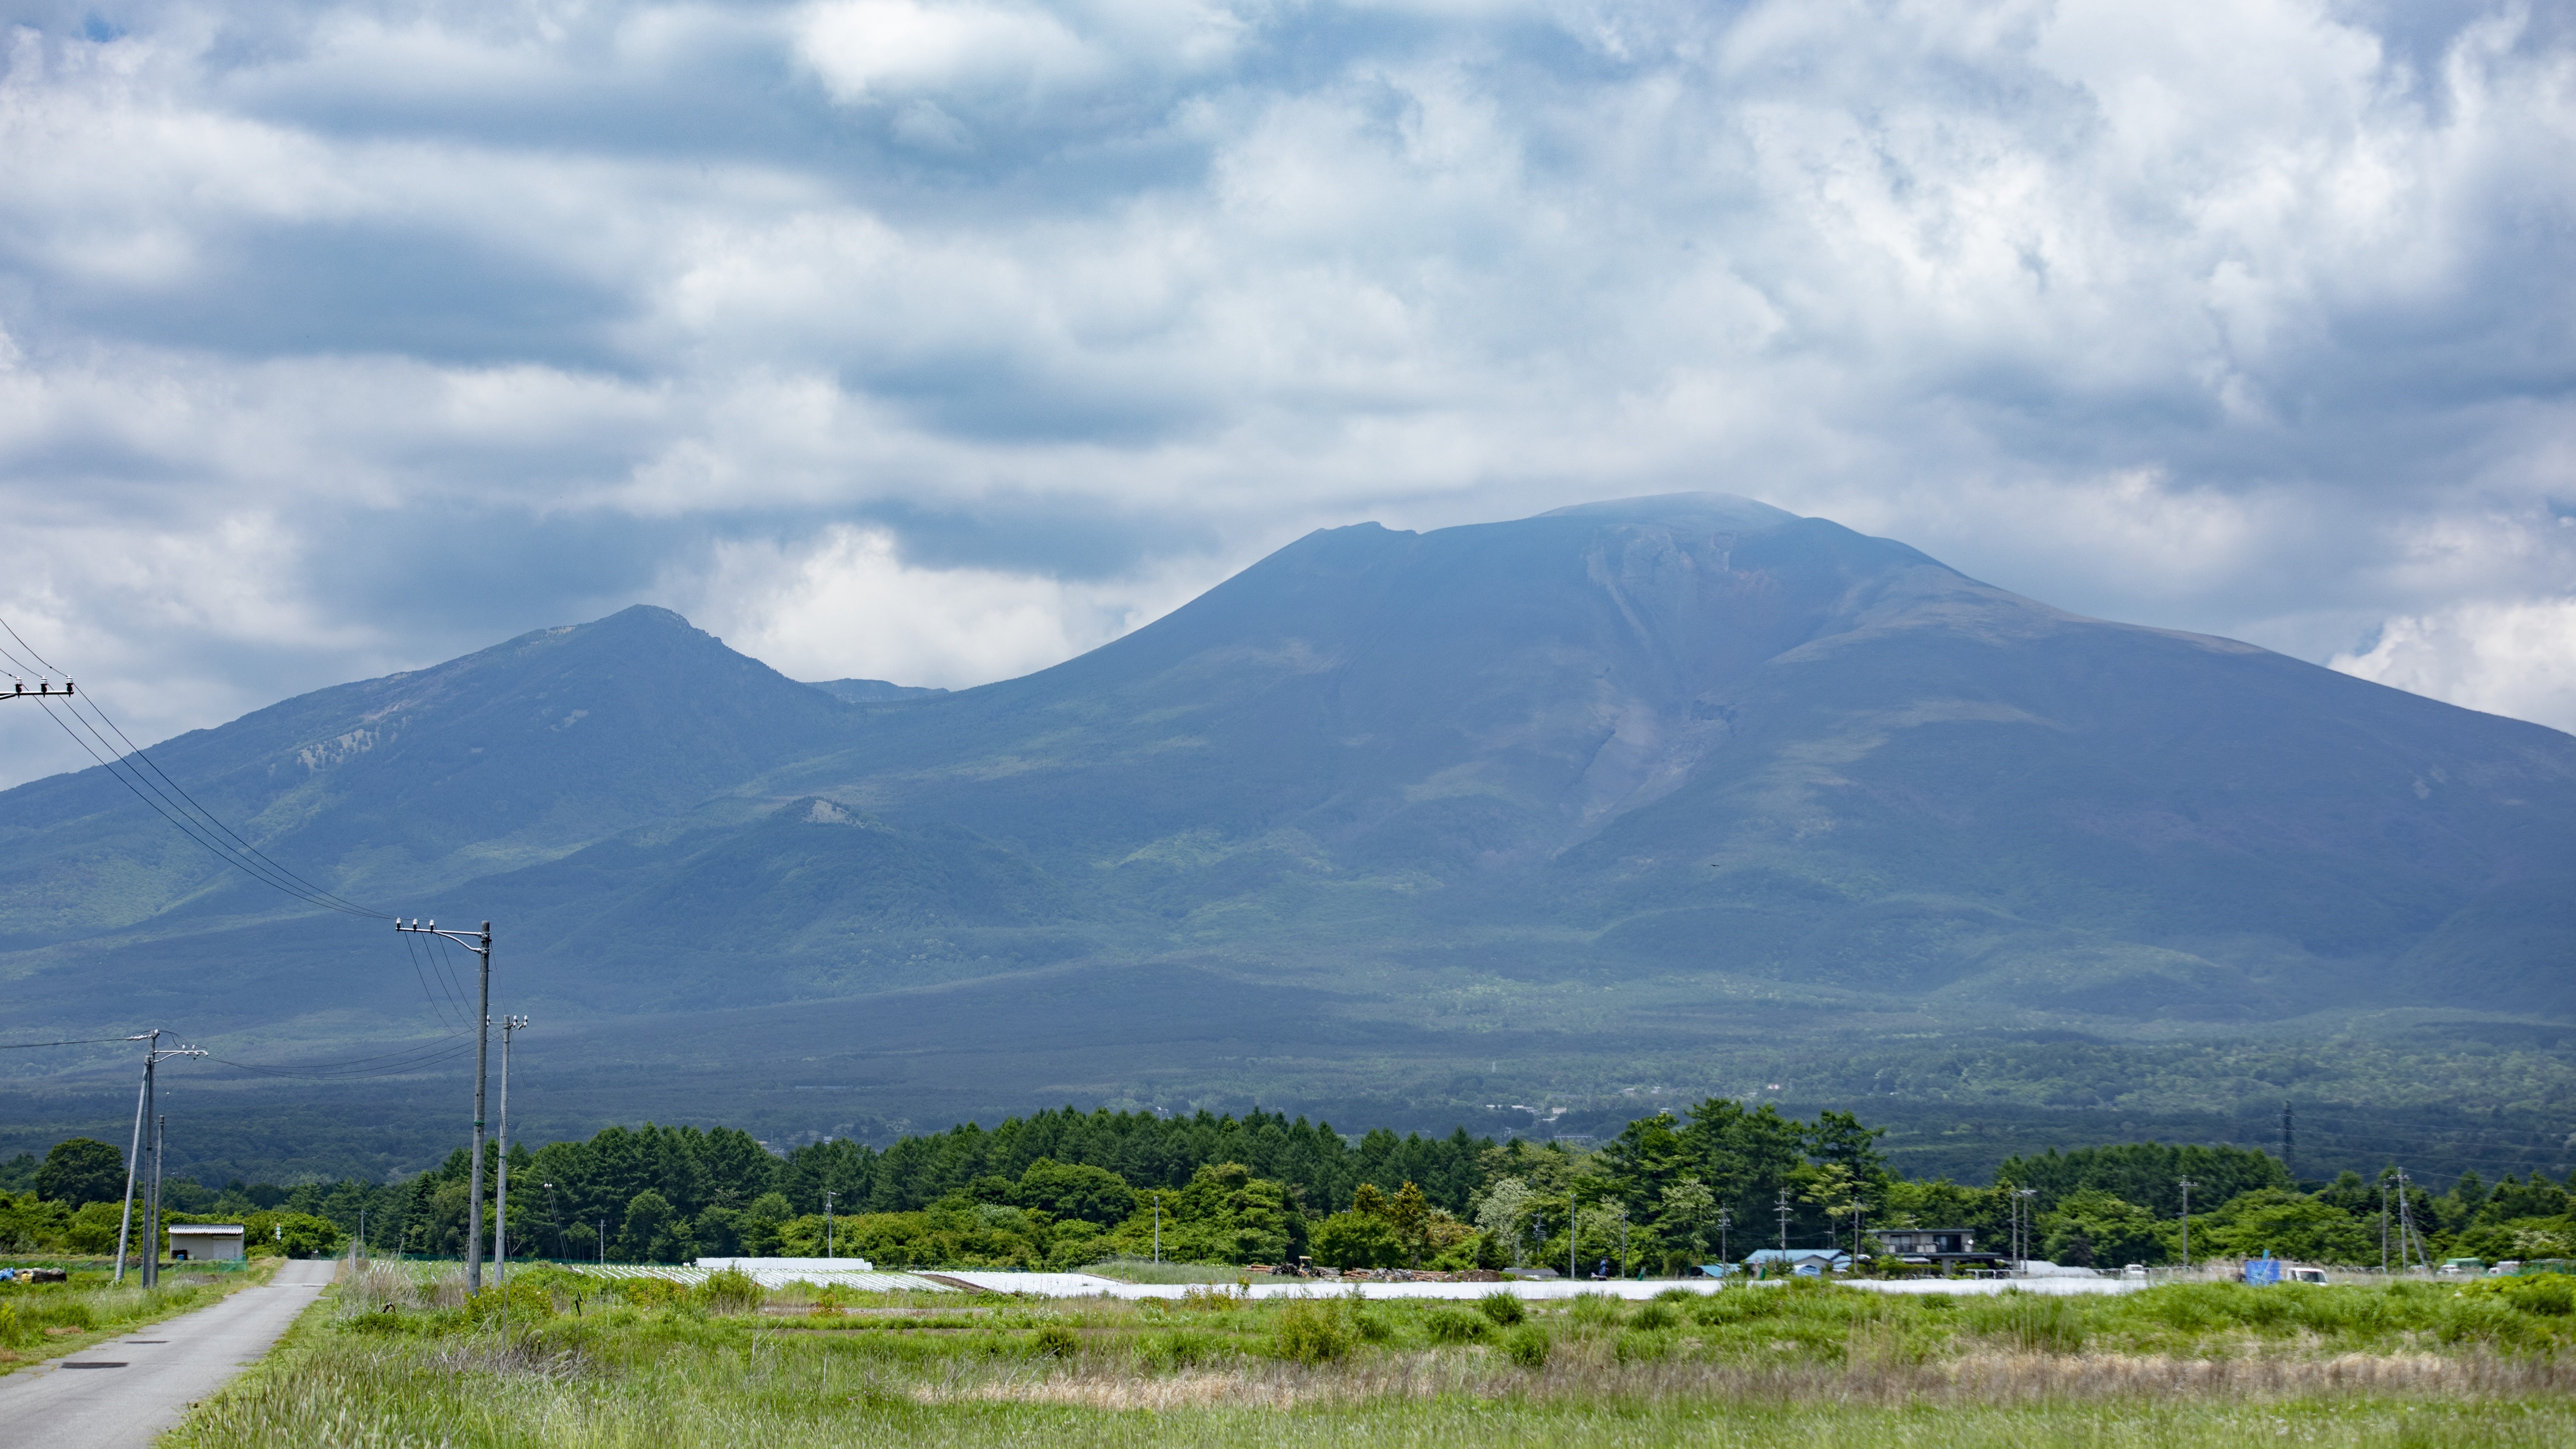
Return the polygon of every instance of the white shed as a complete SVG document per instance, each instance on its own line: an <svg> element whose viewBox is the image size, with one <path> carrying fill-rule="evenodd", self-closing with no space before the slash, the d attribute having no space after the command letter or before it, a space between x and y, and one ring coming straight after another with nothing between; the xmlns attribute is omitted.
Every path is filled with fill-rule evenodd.
<svg viewBox="0 0 2576 1449"><path fill-rule="evenodd" d="M244 1257L245 1225L233 1224L171 1224L167 1229L173 1260L198 1261L238 1260Z"/></svg>

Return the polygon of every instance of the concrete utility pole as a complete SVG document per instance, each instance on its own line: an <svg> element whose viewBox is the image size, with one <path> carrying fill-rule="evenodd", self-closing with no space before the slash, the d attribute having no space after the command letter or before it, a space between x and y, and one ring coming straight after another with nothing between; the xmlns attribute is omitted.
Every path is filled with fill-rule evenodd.
<svg viewBox="0 0 2576 1449"><path fill-rule="evenodd" d="M129 1151L126 1190L121 1214L116 1266L112 1281L121 1284L132 1233L135 1201L141 1157L148 1147L155 1154L152 1177L140 1180L148 1199L146 1245L138 1275L144 1287L157 1285L160 1224L158 1215L160 1126L155 1101L157 1064L162 1060L177 1057L203 1057L207 1052L186 1045L166 1050L158 1048L158 1038L167 1029L157 1029L126 1038L149 1042L139 1091L135 1125ZM155 1124L149 1144L144 1136L147 1119Z"/></svg>
<svg viewBox="0 0 2576 1449"><path fill-rule="evenodd" d="M1784 1186L1779 1189L1776 1212L1779 1224L1779 1247L1785 1255L1787 1248L1787 1227L1793 1212L1788 1200L1788 1189Z"/></svg>
<svg viewBox="0 0 2576 1449"><path fill-rule="evenodd" d="M1720 1208L1718 1224L1721 1237L1720 1263L1731 1261L1727 1241L1728 1231L1731 1226L1731 1209Z"/></svg>
<svg viewBox="0 0 2576 1449"><path fill-rule="evenodd" d="M2181 1239L2183 1268L2188 1270L2191 1265L2189 1241L2189 1194L2192 1188L2199 1185L2187 1177L2177 1179L2181 1192Z"/></svg>
<svg viewBox="0 0 2576 1449"><path fill-rule="evenodd" d="M2012 1192L2014 1210L2012 1218L2014 1241L2015 1267L2014 1271L2017 1276L2026 1274L2030 1253L2034 1201L2037 1189L2019 1188Z"/></svg>
<svg viewBox="0 0 2576 1449"><path fill-rule="evenodd" d="M144 1275L145 1287L157 1286L159 1271L160 1229L163 1221L162 1206L163 1165L166 1143L166 1116L155 1112L153 1127L152 1169L148 1199L148 1221L152 1229L145 1242L149 1265Z"/></svg>
<svg viewBox="0 0 2576 1449"><path fill-rule="evenodd" d="M496 1282L505 1281L507 1254L507 1139L508 1086L513 1032L529 1025L527 1016L505 1016L501 1020L503 1040L499 1125L496 1150L497 1182L493 1251Z"/></svg>
<svg viewBox="0 0 2576 1449"><path fill-rule="evenodd" d="M425 924L416 919L407 925L397 917L393 923L398 933L430 935L452 940L475 952L479 960L479 985L474 1104L466 1250L467 1291L478 1294L482 1285L484 1151L485 1147L487 1063L491 1018L489 1013L492 934L491 922L483 922L480 932L441 931L432 920Z"/></svg>
<svg viewBox="0 0 2576 1449"><path fill-rule="evenodd" d="M835 1256L833 1245L833 1191L827 1189L824 1195L824 1212L827 1233L825 1258L829 1259Z"/></svg>

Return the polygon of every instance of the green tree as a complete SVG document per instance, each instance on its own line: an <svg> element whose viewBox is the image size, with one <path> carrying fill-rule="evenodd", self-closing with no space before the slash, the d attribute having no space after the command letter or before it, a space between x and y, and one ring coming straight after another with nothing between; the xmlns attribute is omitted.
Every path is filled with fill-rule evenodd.
<svg viewBox="0 0 2576 1449"><path fill-rule="evenodd" d="M92 1202L121 1201L125 1191L125 1167L121 1153L113 1145L81 1136L58 1143L47 1154L37 1174L36 1187L39 1197L76 1208Z"/></svg>
<svg viewBox="0 0 2576 1449"><path fill-rule="evenodd" d="M1095 1166L1059 1163L1047 1157L1031 1162L1010 1191L1009 1201L1020 1208L1041 1211L1060 1219L1076 1219L1104 1226L1114 1225L1134 1215L1138 1195L1117 1174Z"/></svg>
<svg viewBox="0 0 2576 1449"><path fill-rule="evenodd" d="M2195 1258L2258 1257L2268 1251L2278 1257L2317 1262L2356 1264L2377 1261L2378 1241L2375 1229L2324 1201L2275 1187L2238 1196L2210 1214L2194 1214L2191 1224L2192 1248ZM2166 1224L2168 1245L2178 1243L2180 1224Z"/></svg>
<svg viewBox="0 0 2576 1449"><path fill-rule="evenodd" d="M1534 1212L1538 1194L1520 1177L1504 1176L1493 1182L1476 1202L1474 1220L1489 1242L1496 1245L1503 1260L1515 1266L1522 1264L1527 1243L1526 1229Z"/></svg>
<svg viewBox="0 0 2576 1449"><path fill-rule="evenodd" d="M1708 1233L1715 1223L1716 1203L1714 1194L1696 1177L1685 1177L1663 1190L1655 1221L1662 1236L1670 1240L1686 1244L1693 1260L1698 1261L1706 1255Z"/></svg>
<svg viewBox="0 0 2576 1449"><path fill-rule="evenodd" d="M243 1220L246 1255L254 1257L277 1256L299 1259L331 1256L342 1245L345 1235L328 1219L289 1210L274 1210L248 1215Z"/></svg>
<svg viewBox="0 0 2576 1449"><path fill-rule="evenodd" d="M1310 1235L1309 1251L1318 1263L1341 1269L1393 1267L1403 1260L1405 1248L1392 1225L1383 1216L1354 1210L1330 1215Z"/></svg>
<svg viewBox="0 0 2576 1449"><path fill-rule="evenodd" d="M1434 1209L1417 1184L1406 1181L1385 1208L1384 1219L1402 1247L1410 1267L1419 1268L1424 1254L1429 1250Z"/></svg>
<svg viewBox="0 0 2576 1449"><path fill-rule="evenodd" d="M2036 1225L2042 1236L2041 1257L2065 1265L2117 1267L2130 1263L2154 1264L2165 1260L2164 1227L2148 1210L2100 1190L2084 1190L2061 1199L2056 1212L2042 1216Z"/></svg>
<svg viewBox="0 0 2576 1449"><path fill-rule="evenodd" d="M1162 1194L1164 1256L1186 1261L1241 1263L1283 1261L1302 1238L1302 1226L1289 1209L1285 1184L1256 1177L1241 1163L1213 1163L1200 1166L1182 1190ZM1150 1250L1153 1229L1150 1204L1129 1218L1113 1236L1117 1250L1140 1256Z"/></svg>
<svg viewBox="0 0 2576 1449"><path fill-rule="evenodd" d="M628 1203L618 1244L619 1253L631 1262L678 1263L696 1255L686 1224L670 1201L657 1191L648 1189L635 1195Z"/></svg>
<svg viewBox="0 0 2576 1449"><path fill-rule="evenodd" d="M772 1191L754 1198L745 1212L742 1231L743 1251L747 1256L776 1256L780 1254L780 1235L782 1227L795 1216L792 1205L784 1194Z"/></svg>

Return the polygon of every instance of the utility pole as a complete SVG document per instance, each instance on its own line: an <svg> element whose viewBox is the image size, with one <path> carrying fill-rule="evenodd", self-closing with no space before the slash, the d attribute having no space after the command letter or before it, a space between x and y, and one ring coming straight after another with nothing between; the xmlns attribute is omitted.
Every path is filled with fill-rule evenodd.
<svg viewBox="0 0 2576 1449"><path fill-rule="evenodd" d="M482 1285L484 1151L485 1147L487 1060L491 1018L489 1013L492 933L490 921L483 922L480 932L441 931L432 920L425 924L416 919L407 925L398 918L393 922L398 933L423 934L453 940L475 952L479 959L479 985L472 1150L469 1191L466 1273L468 1293L479 1293Z"/></svg>
<svg viewBox="0 0 2576 1449"><path fill-rule="evenodd" d="M2383 1175L2381 1182L2382 1207L2379 1224L2381 1241L2383 1275L2389 1270L2389 1199L2387 1178Z"/></svg>
<svg viewBox="0 0 2576 1449"><path fill-rule="evenodd" d="M827 1233L825 1258L829 1259L835 1256L833 1244L833 1191L827 1189L824 1195L824 1212Z"/></svg>
<svg viewBox="0 0 2576 1449"><path fill-rule="evenodd" d="M1787 1227L1793 1211L1788 1202L1788 1189L1784 1186L1779 1189L1777 1203L1775 1211L1779 1222L1779 1247L1785 1256L1787 1249Z"/></svg>
<svg viewBox="0 0 2576 1449"><path fill-rule="evenodd" d="M508 1172L507 1101L512 1038L515 1030L528 1026L528 1017L505 1015L501 1020L503 1039L499 1126L496 1151L497 1193L493 1239L493 1254L496 1282L505 1282L507 1254L507 1180Z"/></svg>
<svg viewBox="0 0 2576 1449"><path fill-rule="evenodd" d="M146 1247L138 1273L143 1287L157 1285L160 1226L158 1215L158 1162L159 1130L155 1099L157 1063L172 1057L203 1057L207 1052L186 1045L163 1051L156 1043L166 1029L157 1029L126 1038L148 1042L129 1155L125 1197L121 1214L114 1282L121 1284L132 1233L140 1160L148 1145L144 1135L147 1119L156 1123L148 1148L155 1153L154 1174L141 1184L149 1198L147 1209Z"/></svg>
<svg viewBox="0 0 2576 1449"><path fill-rule="evenodd" d="M2177 1179L2181 1192L2181 1241L2183 1262L2182 1266L2186 1271L2192 1266L2189 1243L2189 1194L2192 1188L2200 1184L2187 1177Z"/></svg>
<svg viewBox="0 0 2576 1449"><path fill-rule="evenodd" d="M2296 1187L2297 1176L2293 1162L2295 1139L2294 1119L2292 1102L2285 1099L2282 1105L2280 1125L2280 1158L2292 1181L2293 1191Z"/></svg>
<svg viewBox="0 0 2576 1449"><path fill-rule="evenodd" d="M1731 1226L1731 1209L1720 1208L1718 1224L1721 1236L1721 1245L1720 1262L1730 1262L1727 1240L1728 1231Z"/></svg>
<svg viewBox="0 0 2576 1449"><path fill-rule="evenodd" d="M161 1235L163 1166L166 1143L166 1116L156 1113L153 1126L152 1171L150 1180L148 1221L151 1229L145 1241L149 1266L144 1276L145 1287L152 1287L158 1284Z"/></svg>
<svg viewBox="0 0 2576 1449"><path fill-rule="evenodd" d="M1569 1188L1569 1268L1567 1276L1569 1283L1579 1277L1578 1259L1579 1253L1579 1206Z"/></svg>

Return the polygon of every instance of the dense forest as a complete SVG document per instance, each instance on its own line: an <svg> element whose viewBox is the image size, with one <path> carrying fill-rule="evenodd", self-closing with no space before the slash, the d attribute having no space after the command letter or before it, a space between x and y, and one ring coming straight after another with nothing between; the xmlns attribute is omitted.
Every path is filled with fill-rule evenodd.
<svg viewBox="0 0 2576 1449"><path fill-rule="evenodd" d="M1681 1113L1638 1117L1601 1148L1375 1130L1357 1138L1280 1114L1166 1116L1068 1109L901 1139L882 1151L848 1139L809 1144L778 1155L741 1130L645 1125L509 1152L508 1220L514 1256L671 1263L702 1255L864 1256L886 1266L1074 1267L1126 1254L1245 1264L1304 1254L1337 1266L1491 1267L1613 1258L1632 1271L1672 1271L1760 1246L1849 1246L1854 1234L1905 1226L1966 1228L2000 1246L2022 1192L2041 1256L2076 1266L2170 1262L2182 1253L2184 1179L2190 1180L2190 1251L2199 1258L2262 1254L2354 1265L2382 1261L2385 1222L2412 1222L2429 1253L2527 1259L2576 1253L2568 1192L2538 1171L2490 1186L2469 1172L2439 1194L2394 1172L2300 1186L2276 1157L2252 1149L2135 1143L2008 1159L1990 1187L1904 1177L1887 1166L1875 1127L1831 1110L1809 1121L1715 1097ZM262 1251L333 1252L361 1231L373 1251L457 1257L463 1249L471 1163L461 1148L438 1168L392 1183L165 1185L170 1220L244 1220ZM112 1249L123 1183L123 1160L111 1145L76 1139L0 1165L0 1250L102 1252Z"/></svg>

